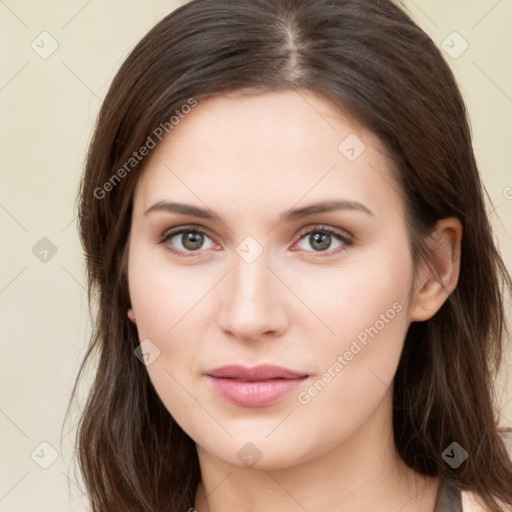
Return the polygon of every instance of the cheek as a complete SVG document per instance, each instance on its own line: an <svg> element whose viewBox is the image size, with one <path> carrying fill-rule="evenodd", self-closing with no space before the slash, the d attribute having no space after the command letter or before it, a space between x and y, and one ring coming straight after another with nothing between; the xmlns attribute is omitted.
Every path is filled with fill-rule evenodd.
<svg viewBox="0 0 512 512"><path fill-rule="evenodd" d="M398 363L409 324L408 314L409 294L413 276L413 266L404 238L402 251L396 251L398 242L392 243L376 252L357 260L356 264L316 279L314 289L309 282L303 284L310 287L307 295L306 287L301 290L306 302L330 328L332 332L322 340L322 350L316 354L319 365L320 379L298 399L300 404L310 404L319 414L323 407L333 407L336 403L343 404L357 417L374 407L391 385Z"/></svg>
<svg viewBox="0 0 512 512"><path fill-rule="evenodd" d="M130 298L137 320L136 325L140 342L149 339L153 345L150 345L158 356L153 363L147 366L147 370L156 390L166 407L173 412L183 407L186 409L192 405L190 395L185 392L183 386L190 390L190 379L193 374L199 372L198 356L201 352L200 342L209 326L207 322L209 293L219 278L212 269L201 269L197 266L183 266L171 265L165 251L157 251L135 243L130 249L128 269Z"/></svg>
<svg viewBox="0 0 512 512"><path fill-rule="evenodd" d="M130 299L137 318L137 327L140 337L149 338L164 339L169 336L176 325L189 314L211 287L214 277L196 267L188 266L181 267L169 264L169 259L163 248L147 248L134 244L130 249L130 254L128 268Z"/></svg>
<svg viewBox="0 0 512 512"><path fill-rule="evenodd" d="M327 346L335 346L339 350L347 349L353 339L358 337L362 343L373 334L379 338L390 336L390 345L396 338L401 339L397 334L403 333L408 327L407 311L410 299L409 295L413 280L413 263L407 248L407 240L405 236L397 236L394 240L366 249L348 253L346 260L341 260L338 267L318 268L311 274L301 273L295 268L281 268L280 272L284 277L284 281L293 283L294 293L302 299L314 316L303 308L307 318L301 325L301 329L308 329L310 337L313 333L313 324L317 327L316 332L322 336ZM300 325L301 320L296 317L295 322Z"/></svg>
<svg viewBox="0 0 512 512"><path fill-rule="evenodd" d="M200 412L193 410L197 404L192 398L189 391L192 387L190 381L191 365L198 351L197 343L194 339L194 308L207 291L206 286L201 286L200 280L190 280L191 268L172 268L162 255L134 243L130 250L128 269L130 300L136 316L136 326L140 342L151 340L152 361L146 368L155 391L166 408L185 431L192 430ZM190 425L188 421L192 418L196 418Z"/></svg>
<svg viewBox="0 0 512 512"><path fill-rule="evenodd" d="M384 400L390 400L393 382L408 326L407 310L400 293L395 287L384 289L381 281L381 288L371 287L352 297L342 309L333 307L331 324L336 334L332 342L326 341L317 352L319 372L305 389L297 394L297 416L301 430L318 433L313 444L328 449L333 440L346 440L366 424Z"/></svg>

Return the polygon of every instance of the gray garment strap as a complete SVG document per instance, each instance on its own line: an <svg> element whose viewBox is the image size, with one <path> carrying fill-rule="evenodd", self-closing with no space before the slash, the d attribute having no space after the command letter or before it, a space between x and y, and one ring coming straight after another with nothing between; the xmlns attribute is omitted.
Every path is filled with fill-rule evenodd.
<svg viewBox="0 0 512 512"><path fill-rule="evenodd" d="M435 510L434 512L462 512L462 505L461 494L460 490L448 481L443 480L441 484Z"/></svg>

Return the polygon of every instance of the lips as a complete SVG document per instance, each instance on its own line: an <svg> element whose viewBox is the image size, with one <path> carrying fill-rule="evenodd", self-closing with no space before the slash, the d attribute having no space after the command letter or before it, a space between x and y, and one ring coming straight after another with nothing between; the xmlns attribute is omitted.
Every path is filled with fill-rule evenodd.
<svg viewBox="0 0 512 512"><path fill-rule="evenodd" d="M271 365L261 365L251 368L235 365L228 365L210 371L206 374L214 390L223 398L236 405L246 407L265 407L279 401L302 385L308 374L294 371L283 367Z"/></svg>
<svg viewBox="0 0 512 512"><path fill-rule="evenodd" d="M251 368L238 365L226 365L207 372L207 375L218 378L226 378L235 379L248 382L257 381L262 381L276 379L299 379L307 376L307 374L294 371L284 367L272 365L261 365Z"/></svg>

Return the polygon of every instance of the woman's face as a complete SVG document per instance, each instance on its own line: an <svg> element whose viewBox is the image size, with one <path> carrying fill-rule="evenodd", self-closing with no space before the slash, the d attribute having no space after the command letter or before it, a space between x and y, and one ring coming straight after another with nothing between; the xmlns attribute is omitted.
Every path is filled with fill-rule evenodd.
<svg viewBox="0 0 512 512"><path fill-rule="evenodd" d="M330 103L307 91L252 95L231 94L202 101L152 151L151 158L136 187L129 245L128 277L132 308L151 380L166 409L206 454L234 466L284 467L304 462L331 450L371 427L376 435L390 424L391 386L409 323L413 317L413 263L409 248L403 203L377 138L340 114ZM207 376L215 369L229 364L250 367L264 364L278 365L298 373L297 379L253 377L257 382Z"/></svg>

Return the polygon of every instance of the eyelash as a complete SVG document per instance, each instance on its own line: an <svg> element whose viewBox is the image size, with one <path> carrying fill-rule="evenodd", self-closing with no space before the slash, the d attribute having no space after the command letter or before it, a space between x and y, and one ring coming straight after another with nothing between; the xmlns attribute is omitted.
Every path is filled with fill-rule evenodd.
<svg viewBox="0 0 512 512"><path fill-rule="evenodd" d="M354 242L351 238L340 231L326 226L318 225L307 228L307 230L300 233L299 238L299 242L303 240L306 236L316 233L320 233L330 235L337 239L344 244L342 247L334 250L318 251L305 251L311 253L316 253L317 257L331 256L345 250L354 244ZM166 232L159 238L158 243L163 244L173 238L175 236L187 232L199 233L211 239L213 239L206 230L197 226L184 226L172 229ZM185 257L193 257L202 251L200 250L184 252L168 246L166 248L173 253Z"/></svg>

